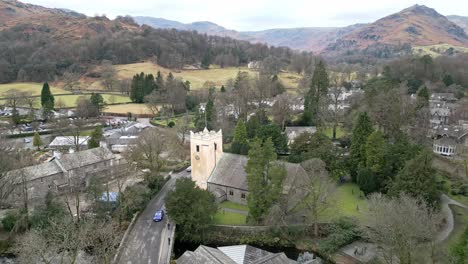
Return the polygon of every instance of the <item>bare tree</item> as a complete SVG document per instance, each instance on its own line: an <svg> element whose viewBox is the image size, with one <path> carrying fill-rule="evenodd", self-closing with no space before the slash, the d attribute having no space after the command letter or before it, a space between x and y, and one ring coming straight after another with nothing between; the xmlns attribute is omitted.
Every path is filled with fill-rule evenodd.
<svg viewBox="0 0 468 264"><path fill-rule="evenodd" d="M395 263L408 264L413 263L415 253L422 243L429 243L433 245L438 226L441 222L441 216L422 199L416 199L406 194L402 194L398 197L388 197L381 194L375 194L370 196L369 201L369 210L365 230L370 240L382 248L382 253L387 264Z"/></svg>
<svg viewBox="0 0 468 264"><path fill-rule="evenodd" d="M187 114L186 114L177 121L176 126L177 132L180 138L180 142L183 146L185 144L186 136L192 127L192 118Z"/></svg>
<svg viewBox="0 0 468 264"><path fill-rule="evenodd" d="M144 98L146 107L151 111L153 115L156 115L163 107L163 103L165 100L165 95L161 94L160 92L155 90L155 91L152 92Z"/></svg>
<svg viewBox="0 0 468 264"><path fill-rule="evenodd" d="M103 83L107 90L111 91L113 88L116 81L115 80L115 79L117 72L112 64L112 62L104 60L101 65L101 75L103 79Z"/></svg>
<svg viewBox="0 0 468 264"><path fill-rule="evenodd" d="M274 120L278 125L280 125L282 129L284 129L286 121L290 119L292 115L292 100L290 95L285 92L285 93L279 95L275 98L276 100L272 108L272 112Z"/></svg>
<svg viewBox="0 0 468 264"><path fill-rule="evenodd" d="M329 93L333 108L331 109L332 111L332 119L333 139L336 139L336 132L339 122L340 114L342 111L339 106L340 100L343 93L343 86L342 88L343 81L341 77L335 76L335 78L332 78L331 81L332 87L329 89Z"/></svg>
<svg viewBox="0 0 468 264"><path fill-rule="evenodd" d="M74 90L75 87L79 85L79 80L80 76L78 73L70 71L66 71L63 75L61 79L63 82L63 88L66 90Z"/></svg>
<svg viewBox="0 0 468 264"><path fill-rule="evenodd" d="M303 202L310 212L310 218L314 226L314 235L318 237L318 224L319 220L330 206L331 200L330 198L333 194L336 188L335 184L328 174L325 163L319 159L313 159L305 161L301 164L308 176L308 183L304 183L303 189L309 193L304 199Z"/></svg>

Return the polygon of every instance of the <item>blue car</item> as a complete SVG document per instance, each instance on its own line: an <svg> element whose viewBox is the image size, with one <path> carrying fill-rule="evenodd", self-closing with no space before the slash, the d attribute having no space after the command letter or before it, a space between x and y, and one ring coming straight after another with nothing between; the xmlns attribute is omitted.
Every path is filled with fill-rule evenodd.
<svg viewBox="0 0 468 264"><path fill-rule="evenodd" d="M164 216L164 212L163 210L160 210L156 211L156 212L153 217L153 221L156 222L162 221Z"/></svg>

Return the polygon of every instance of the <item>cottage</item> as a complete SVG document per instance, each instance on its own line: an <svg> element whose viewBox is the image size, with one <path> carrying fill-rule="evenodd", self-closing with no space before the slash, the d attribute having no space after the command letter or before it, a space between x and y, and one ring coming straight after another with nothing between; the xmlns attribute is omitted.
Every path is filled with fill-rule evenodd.
<svg viewBox="0 0 468 264"><path fill-rule="evenodd" d="M12 193L9 197L7 204L14 205L20 204L22 200L18 198L23 195L23 187L26 186L27 190L28 199L32 201L41 201L49 191L59 194L67 192L70 185L85 187L89 184L90 178L97 175L100 177L108 176L108 172L113 171L110 170L123 162L114 158L111 152L105 148L95 148L88 150L69 154L57 155L48 162L8 172L5 177L6 182L12 186Z"/></svg>
<svg viewBox="0 0 468 264"><path fill-rule="evenodd" d="M457 126L444 126L440 127L433 132L433 136L434 140L433 145L433 152L440 155L449 156L453 156L457 154L466 153L468 148L468 131L462 126Z"/></svg>
<svg viewBox="0 0 468 264"><path fill-rule="evenodd" d="M224 153L222 147L222 132L208 131L205 127L204 131L197 133L190 132L191 150L191 154L192 178L200 188L208 190L214 194L218 203L226 200L241 204L247 204L247 199L249 191L245 169L248 160L246 156L228 153ZM294 193L294 187L298 182L307 183L307 175L303 168L298 164L277 161L286 167L287 175L283 185L283 195L295 195L296 198L291 201L298 201L306 195L305 193Z"/></svg>
<svg viewBox="0 0 468 264"><path fill-rule="evenodd" d="M120 153L126 151L128 147L134 145L136 140L137 140L140 133L150 126L135 122L132 122L121 128L108 131L104 134L104 141L105 145L115 153Z"/></svg>

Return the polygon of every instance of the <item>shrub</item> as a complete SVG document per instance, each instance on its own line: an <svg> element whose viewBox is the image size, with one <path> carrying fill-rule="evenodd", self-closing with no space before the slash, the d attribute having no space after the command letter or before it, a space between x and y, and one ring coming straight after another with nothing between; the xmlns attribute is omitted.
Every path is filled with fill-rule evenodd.
<svg viewBox="0 0 468 264"><path fill-rule="evenodd" d="M175 122L174 121L170 121L168 124L168 127L173 128L175 126Z"/></svg>
<svg viewBox="0 0 468 264"><path fill-rule="evenodd" d="M336 252L340 248L357 240L360 238L360 232L357 225L353 219L345 217L343 217L334 222L329 226L327 230L329 235L321 242L319 247L320 251L330 254Z"/></svg>
<svg viewBox="0 0 468 264"><path fill-rule="evenodd" d="M4 230L9 232L12 231L18 221L20 217L18 213L13 211L9 211L2 220L2 225L4 229Z"/></svg>

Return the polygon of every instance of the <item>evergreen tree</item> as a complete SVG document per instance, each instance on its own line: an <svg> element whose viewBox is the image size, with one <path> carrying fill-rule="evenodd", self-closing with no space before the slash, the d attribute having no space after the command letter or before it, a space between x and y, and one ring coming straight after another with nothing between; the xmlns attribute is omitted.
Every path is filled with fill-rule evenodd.
<svg viewBox="0 0 468 264"><path fill-rule="evenodd" d="M206 105L205 109L206 117L206 121L207 127L209 130L213 130L215 126L216 118L216 112L214 104L214 100L212 96L210 96Z"/></svg>
<svg viewBox="0 0 468 264"><path fill-rule="evenodd" d="M263 144L261 139L257 138L251 142L248 154L248 160L246 168L247 178L249 190L248 201L249 213L254 221L259 222L268 211L271 206L278 198L281 191L282 182L286 175L286 169L273 161L277 160L273 143L269 138Z"/></svg>
<svg viewBox="0 0 468 264"><path fill-rule="evenodd" d="M209 69L209 67L211 63L211 53L209 49L208 51L206 51L201 62L201 67L204 69Z"/></svg>
<svg viewBox="0 0 468 264"><path fill-rule="evenodd" d="M447 87L455 83L454 82L452 75L449 74L445 74L442 80Z"/></svg>
<svg viewBox="0 0 468 264"><path fill-rule="evenodd" d="M156 85L156 89L163 90L164 90L164 85L165 85L163 76L162 75L160 71L158 71L157 74L155 81Z"/></svg>
<svg viewBox="0 0 468 264"><path fill-rule="evenodd" d="M323 101L326 97L328 92L329 82L328 75L323 61L319 61L315 68L308 93L306 94L304 104L304 122L310 124L314 124L316 125L320 123L320 108Z"/></svg>
<svg viewBox="0 0 468 264"><path fill-rule="evenodd" d="M367 139L365 149L366 159L365 166L369 168L371 172L376 174L381 173L383 168L385 165L384 155L386 144L383 134L379 131L373 131Z"/></svg>
<svg viewBox="0 0 468 264"><path fill-rule="evenodd" d="M424 86L418 91L417 96L417 108L419 109L423 107L429 106L429 99L430 97L429 92L426 86Z"/></svg>
<svg viewBox="0 0 468 264"><path fill-rule="evenodd" d="M374 192L378 190L377 184L376 181L375 173L372 172L370 168L366 167L360 167L357 174L357 179L356 181L359 187L364 193L366 195L367 195Z"/></svg>
<svg viewBox="0 0 468 264"><path fill-rule="evenodd" d="M105 104L104 99L101 94L97 93L92 93L91 97L90 98L91 103L95 106L99 113L101 113L103 109Z"/></svg>
<svg viewBox="0 0 468 264"><path fill-rule="evenodd" d="M247 130L245 124L242 119L239 119L235 129L231 150L233 153L245 155L248 153L248 149Z"/></svg>
<svg viewBox="0 0 468 264"><path fill-rule="evenodd" d="M37 150L40 150L40 146L44 145L44 144L39 134L37 133L39 132L35 132L34 134L33 141L33 146L37 147Z"/></svg>
<svg viewBox="0 0 468 264"><path fill-rule="evenodd" d="M88 147L89 149L96 148L100 146L100 142L103 136L103 132L101 127L99 126L95 128L95 129L92 133L90 138L88 141Z"/></svg>
<svg viewBox="0 0 468 264"><path fill-rule="evenodd" d="M282 132L281 128L276 124L272 123L267 125L262 125L257 132L256 135L258 137L265 141L269 138L273 141L275 147L275 151L278 153L286 153L288 150L288 142L286 134Z"/></svg>
<svg viewBox="0 0 468 264"><path fill-rule="evenodd" d="M49 117L50 112L54 109L54 104L55 100L50 90L49 84L46 82L45 82L41 91L41 105L43 109L43 114L46 119Z"/></svg>
<svg viewBox="0 0 468 264"><path fill-rule="evenodd" d="M350 151L350 171L353 181L356 181L356 178L359 167L365 167L366 157L366 147L367 139L373 131L372 123L367 113L363 111L359 116L356 124L353 130Z"/></svg>
<svg viewBox="0 0 468 264"><path fill-rule="evenodd" d="M226 89L224 85L222 85L220 89L220 92L224 93L225 91L226 93Z"/></svg>
<svg viewBox="0 0 468 264"><path fill-rule="evenodd" d="M430 204L435 205L438 198L437 184L436 179L436 171L432 167L432 154L427 151L423 151L411 160L407 161L405 166L396 177L390 189L390 194L397 196L402 193L405 193L417 198L422 198Z"/></svg>

